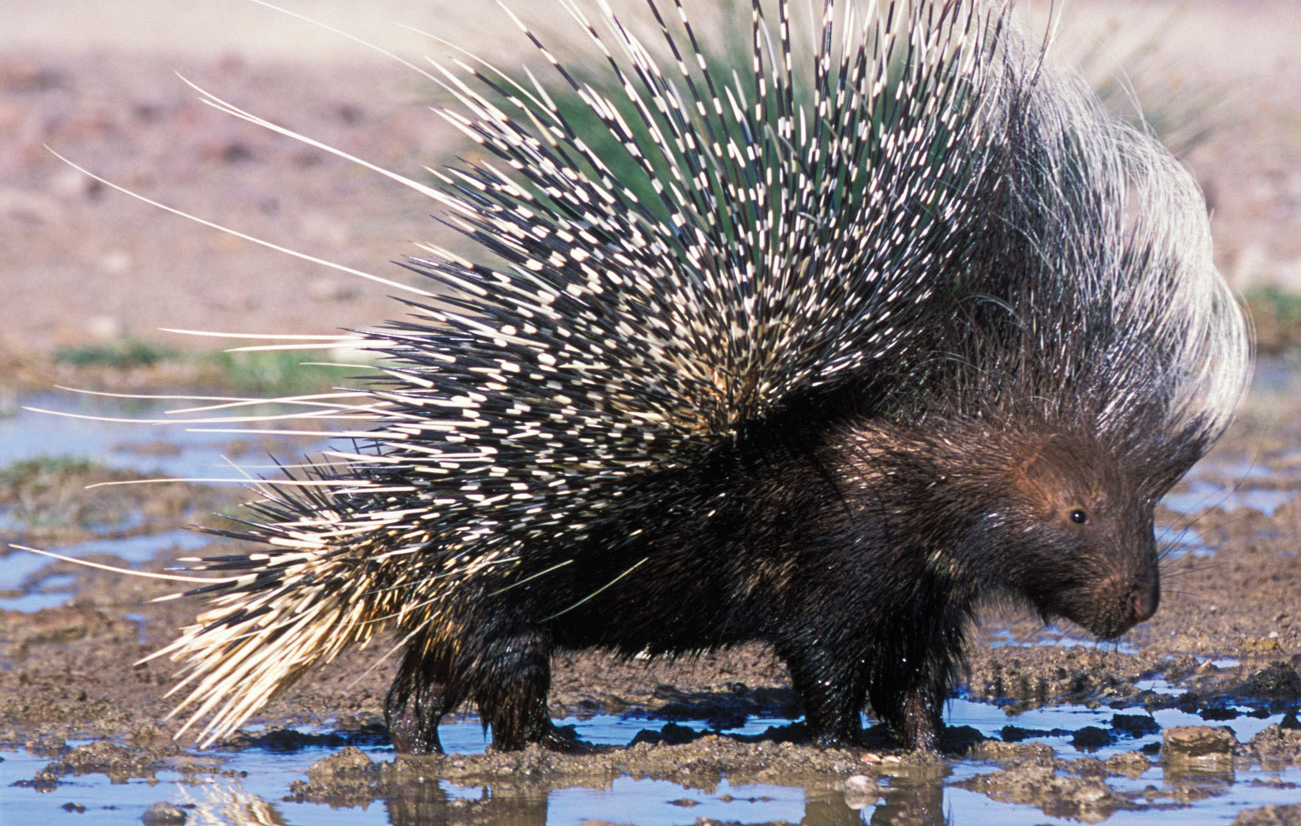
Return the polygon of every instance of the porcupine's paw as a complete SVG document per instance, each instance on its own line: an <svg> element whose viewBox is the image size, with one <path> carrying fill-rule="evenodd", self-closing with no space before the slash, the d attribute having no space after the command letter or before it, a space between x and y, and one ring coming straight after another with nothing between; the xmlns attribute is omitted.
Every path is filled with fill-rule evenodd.
<svg viewBox="0 0 1301 826"><path fill-rule="evenodd" d="M544 748L561 753L578 754L590 753L594 750L594 746L578 737L575 727L571 725L567 726L557 726L553 723L549 723L537 743Z"/></svg>
<svg viewBox="0 0 1301 826"><path fill-rule="evenodd" d="M557 726L549 719L533 720L526 730L497 729L494 725L492 750L501 752L522 750L534 744L551 751L573 754L587 753L593 750L593 746L578 737L574 726Z"/></svg>

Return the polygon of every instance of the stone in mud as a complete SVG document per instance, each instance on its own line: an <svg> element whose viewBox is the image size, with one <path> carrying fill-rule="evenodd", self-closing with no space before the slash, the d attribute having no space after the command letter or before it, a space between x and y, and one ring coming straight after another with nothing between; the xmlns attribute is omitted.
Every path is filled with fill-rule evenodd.
<svg viewBox="0 0 1301 826"><path fill-rule="evenodd" d="M1231 772L1233 767L1233 753L1238 744L1232 730L1227 727L1195 726L1168 727L1164 733L1163 753L1168 772L1177 774L1184 772Z"/></svg>
<svg viewBox="0 0 1301 826"><path fill-rule="evenodd" d="M876 780L870 776L858 774L846 778L843 785L843 792L846 805L856 811L864 809L875 804L880 797L880 789Z"/></svg>
<svg viewBox="0 0 1301 826"><path fill-rule="evenodd" d="M1301 803L1290 805L1272 805L1240 812L1233 822L1233 826L1301 826Z"/></svg>
<svg viewBox="0 0 1301 826"><path fill-rule="evenodd" d="M155 802L141 815L141 821L147 826L174 826L185 823L187 819L187 813L180 808L172 804L164 802Z"/></svg>

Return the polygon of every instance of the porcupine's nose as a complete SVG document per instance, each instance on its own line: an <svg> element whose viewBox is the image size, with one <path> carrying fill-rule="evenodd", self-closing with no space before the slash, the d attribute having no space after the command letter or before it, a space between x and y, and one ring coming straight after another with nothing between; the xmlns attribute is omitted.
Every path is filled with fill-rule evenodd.
<svg viewBox="0 0 1301 826"><path fill-rule="evenodd" d="M1159 580L1154 577L1149 581L1136 583L1129 600L1129 627L1152 618L1160 603L1160 589Z"/></svg>
<svg viewBox="0 0 1301 826"><path fill-rule="evenodd" d="M1097 596L1092 615L1079 621L1100 639L1114 639L1134 626L1151 618L1157 610L1160 599L1159 577L1154 572L1142 572L1122 571L1114 573L1102 581L1095 592Z"/></svg>

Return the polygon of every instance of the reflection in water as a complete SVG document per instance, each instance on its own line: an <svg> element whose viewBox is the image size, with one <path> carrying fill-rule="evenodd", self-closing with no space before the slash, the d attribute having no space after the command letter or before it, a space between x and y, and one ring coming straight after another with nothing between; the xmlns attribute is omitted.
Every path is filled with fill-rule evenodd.
<svg viewBox="0 0 1301 826"><path fill-rule="evenodd" d="M191 786L178 784L177 800L187 814L186 820L187 826L286 826L289 822L277 808L256 795L246 792L238 781L225 779L204 779Z"/></svg>
<svg viewBox="0 0 1301 826"><path fill-rule="evenodd" d="M944 794L943 781L949 770L945 764L937 762L936 765L916 768L905 774L896 775L889 786L883 790L883 801L872 810L869 823L874 826L943 826L948 822L944 813Z"/></svg>
<svg viewBox="0 0 1301 826"><path fill-rule="evenodd" d="M628 823L650 826L698 822L703 819L747 823L783 821L810 826L860 826L864 824L943 824L943 767L896 779L876 804L859 809L850 806L843 791L826 784L801 788L766 785L731 786L722 780L707 792L666 781L620 777L576 784L539 781L499 782L465 789L422 770L416 761L399 760L379 765L366 794L353 795L357 788L345 784L338 797L313 800L317 804L354 807L337 813L352 813L338 822L423 826L430 824L493 826L576 826L589 821ZM187 812L187 823L199 826L284 826L303 820L298 814L249 792L240 781L213 778L190 785L179 784L173 800ZM382 807L364 805L366 798L382 800Z"/></svg>

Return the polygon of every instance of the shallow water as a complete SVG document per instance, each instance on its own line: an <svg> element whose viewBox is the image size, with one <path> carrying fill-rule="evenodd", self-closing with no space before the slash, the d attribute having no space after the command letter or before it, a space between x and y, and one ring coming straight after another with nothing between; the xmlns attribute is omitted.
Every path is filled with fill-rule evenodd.
<svg viewBox="0 0 1301 826"><path fill-rule="evenodd" d="M654 826L695 823L702 818L740 823L890 823L894 815L925 800L927 809L944 817L924 822L964 824L1072 824L1079 820L1053 816L1033 806L1004 803L951 784L994 770L995 765L979 760L952 760L943 783L893 777L883 785L881 801L859 808L835 788L731 783L725 777L705 789L662 780L618 777L598 785L545 786L528 794L490 784L462 786L444 779L421 793L421 815L453 817L462 801L492 800L492 816L474 822L489 824L533 823L566 826L596 821ZM163 800L186 809L189 823L219 824L275 823L287 826L317 824L393 824L414 822L382 799L364 807L338 808L289 800L290 784L303 778L311 764L338 749L310 746L286 752L264 748L204 753L214 772L188 778L175 771L158 771L153 780L135 779L113 784L102 774L68 776L50 793L12 784L32 778L50 759L22 752L0 751L0 786L6 823L35 823L65 817L69 810L81 812L78 823L136 823L149 805ZM1135 778L1112 778L1111 786L1120 791L1194 789L1190 806L1169 810L1116 811L1105 821L1110 824L1227 822L1241 808L1301 801L1301 769L1240 771L1230 774L1167 778L1158 764ZM1034 710L1010 717L995 705L956 700L950 704L949 723L973 727L996 739L1004 726L1072 731L1088 725L1109 726L1115 711L1067 705ZM649 724L644 718L601 716L588 719L566 719L558 722L575 726L580 736L594 744L625 745ZM1070 733L1030 738L1051 746L1059 758L1106 757L1161 742L1159 731L1090 752L1071 746ZM442 726L443 742L450 753L472 754L484 750L483 730L471 715ZM1242 717L1227 724L1243 742L1282 715ZM1197 716L1166 709L1153 715L1159 727L1203 723ZM788 720L754 718L732 733L756 734ZM362 749L374 761L393 760L392 748L371 745Z"/></svg>
<svg viewBox="0 0 1301 826"><path fill-rule="evenodd" d="M275 823L287 826L317 824L386 824L398 822L381 802L364 808L335 809L317 804L284 802L289 783L302 777L312 762L328 754L328 749L308 749L292 754L248 753L222 764L226 768L247 772L246 777L188 782L175 773L160 772L155 785L141 779L113 785L100 775L80 776L47 795L24 789L6 788L3 813L15 823L38 823L44 818L65 818L69 802L86 808L78 823L133 823L154 802L167 801L189 810L189 823L220 824ZM804 788L765 785L733 786L724 779L710 794L661 780L639 780L623 777L600 789L577 787L551 789L542 799L520 800L516 806L504 806L498 823L518 822L520 816L551 826L569 826L596 820L652 826L695 823L699 817L753 824L776 819L799 823L805 811L808 793ZM2 752L5 762L0 764L0 784L8 786L17 779L29 778L48 761L22 753ZM482 799L495 793L491 786L461 787L443 780L429 798L442 797L446 809L453 810L457 801ZM388 750L372 749L369 756L378 760L392 758ZM254 811L277 812L275 819L254 820Z"/></svg>

